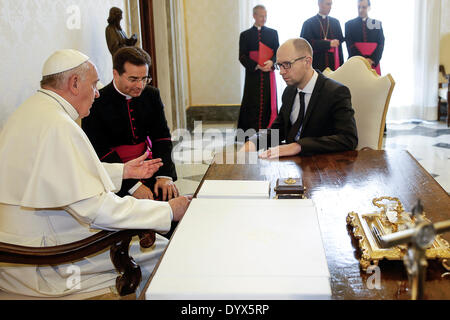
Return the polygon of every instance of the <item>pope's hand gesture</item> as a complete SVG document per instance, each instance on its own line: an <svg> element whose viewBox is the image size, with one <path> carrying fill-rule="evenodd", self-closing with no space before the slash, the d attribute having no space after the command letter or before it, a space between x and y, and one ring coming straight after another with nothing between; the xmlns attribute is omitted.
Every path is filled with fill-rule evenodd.
<svg viewBox="0 0 450 320"><path fill-rule="evenodd" d="M161 158L150 160L145 160L148 156L148 151L141 156L133 160L131 160L124 164L123 179L147 179L151 177L163 164Z"/></svg>

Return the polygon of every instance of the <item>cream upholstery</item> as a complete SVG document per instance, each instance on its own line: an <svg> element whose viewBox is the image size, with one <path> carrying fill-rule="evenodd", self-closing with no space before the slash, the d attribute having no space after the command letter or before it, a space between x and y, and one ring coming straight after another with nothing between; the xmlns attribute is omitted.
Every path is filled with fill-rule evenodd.
<svg viewBox="0 0 450 320"><path fill-rule="evenodd" d="M352 105L355 111L355 117L358 133L359 142L357 148L357 150L367 147L374 149L382 149L382 141L387 112L390 100L395 84L391 75L380 77L370 66L366 59L359 56L355 56L346 61L343 65L334 72L327 68L322 74L341 83L348 87L352 96Z"/></svg>

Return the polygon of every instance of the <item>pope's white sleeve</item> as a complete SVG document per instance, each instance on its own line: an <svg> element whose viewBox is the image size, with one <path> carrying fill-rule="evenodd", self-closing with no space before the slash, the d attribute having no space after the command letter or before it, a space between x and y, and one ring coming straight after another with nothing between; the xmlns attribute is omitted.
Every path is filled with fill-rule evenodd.
<svg viewBox="0 0 450 320"><path fill-rule="evenodd" d="M118 192L121 188L123 177L124 164L120 163L108 163L102 162L103 167L104 167L111 179L116 189L111 191L115 192Z"/></svg>
<svg viewBox="0 0 450 320"><path fill-rule="evenodd" d="M133 195L136 190L143 184L140 181L138 182L127 192L131 195Z"/></svg>
<svg viewBox="0 0 450 320"><path fill-rule="evenodd" d="M74 203L65 208L71 215L96 229L112 230L133 229L151 229L161 232L166 232L170 230L172 217L172 210L170 206L167 202L163 202L150 200L141 200L128 196L121 198L111 192L109 192Z"/></svg>

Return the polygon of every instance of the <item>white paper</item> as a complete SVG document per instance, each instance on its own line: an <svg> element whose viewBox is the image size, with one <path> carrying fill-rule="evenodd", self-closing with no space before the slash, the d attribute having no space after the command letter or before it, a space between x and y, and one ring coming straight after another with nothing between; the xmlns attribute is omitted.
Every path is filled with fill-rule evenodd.
<svg viewBox="0 0 450 320"><path fill-rule="evenodd" d="M315 207L311 200L285 199L287 200L194 199L174 235L146 294L146 299L329 299L331 295L328 269Z"/></svg>
<svg viewBox="0 0 450 320"><path fill-rule="evenodd" d="M222 198L253 199L269 199L270 193L270 182L268 181L228 180L204 180L203 184L197 195L197 198Z"/></svg>

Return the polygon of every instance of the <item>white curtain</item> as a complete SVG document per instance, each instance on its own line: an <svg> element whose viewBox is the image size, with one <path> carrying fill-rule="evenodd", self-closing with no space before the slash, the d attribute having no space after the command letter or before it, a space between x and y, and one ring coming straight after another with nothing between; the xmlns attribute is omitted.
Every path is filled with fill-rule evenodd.
<svg viewBox="0 0 450 320"><path fill-rule="evenodd" d="M429 120L436 120L437 115L437 103L439 56L440 22L441 0L415 0L416 4L415 13L415 27L414 34L416 35L413 46L414 59L414 63L417 67L414 70L414 79L415 83L414 100L412 108L420 119Z"/></svg>
<svg viewBox="0 0 450 320"><path fill-rule="evenodd" d="M437 90L441 4L441 0L419 0L409 1L371 0L372 7L368 17L382 21L386 41L384 53L381 62L381 70L383 75L390 73L396 81L396 85L391 101L388 116L388 121L413 119L436 120L437 110ZM241 30L249 28L253 21L251 9L257 4L264 4L268 11L267 26L276 29L279 35L280 44L291 38L299 36L303 22L310 17L318 13L317 1L309 0L285 0L281 1L271 0L240 0ZM357 0L334 0L330 16L337 18L341 24L342 31L345 32L345 22L356 17L357 13ZM277 76L277 82L279 105L281 95L286 85L281 77ZM344 45L344 59L347 60L347 50Z"/></svg>
<svg viewBox="0 0 450 320"><path fill-rule="evenodd" d="M391 73L397 83L391 101L388 117L388 121L395 121L412 119L425 120L437 120L437 100L440 26L441 0L413 0L409 6L399 3L398 10L402 10L402 17L397 18L396 22L394 18L387 19L386 24L383 20L386 39L385 53L382 61L386 72ZM398 12L397 7L391 11ZM396 2L390 2L391 7Z"/></svg>
<svg viewBox="0 0 450 320"><path fill-rule="evenodd" d="M184 17L184 5L182 0L175 0L173 1L166 1L167 9L169 12L170 21L169 36L170 41L169 50L171 51L169 55L170 59L170 67L172 80L172 109L173 129L186 128L186 107L188 104L188 90L186 46L186 41Z"/></svg>

